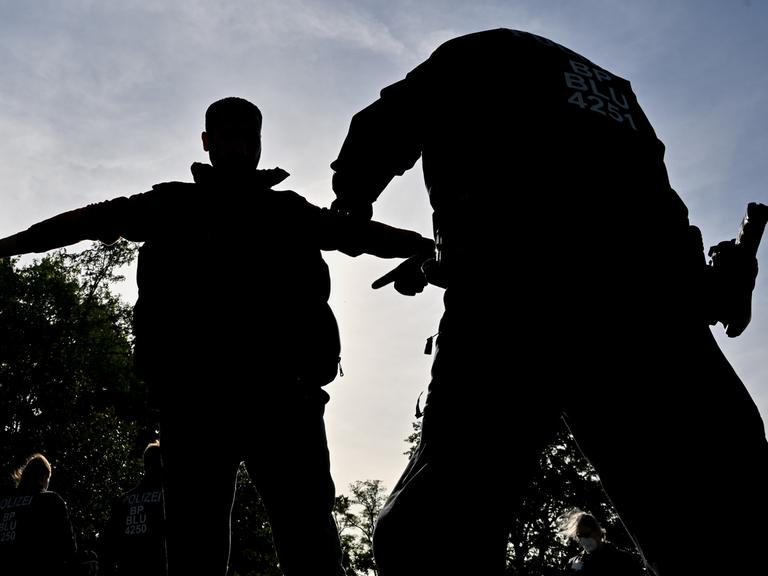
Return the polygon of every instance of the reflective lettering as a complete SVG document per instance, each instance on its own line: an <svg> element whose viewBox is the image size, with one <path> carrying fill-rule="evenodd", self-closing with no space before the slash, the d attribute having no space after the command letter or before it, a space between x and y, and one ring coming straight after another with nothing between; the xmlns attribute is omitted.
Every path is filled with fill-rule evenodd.
<svg viewBox="0 0 768 576"><path fill-rule="evenodd" d="M569 62L574 73L591 78L592 74L590 67L583 63L574 60L570 60Z"/></svg>
<svg viewBox="0 0 768 576"><path fill-rule="evenodd" d="M608 96L604 94L603 94L599 91L597 86L595 80L590 79L589 84L591 88L592 93L596 96L603 98L607 100Z"/></svg>
<svg viewBox="0 0 768 576"><path fill-rule="evenodd" d="M565 72L565 79L567 87L576 90L587 91L589 88L586 83L583 77L577 74L569 72Z"/></svg>
<svg viewBox="0 0 768 576"><path fill-rule="evenodd" d="M612 100L618 105L627 110L629 109L629 105L626 97L622 93L616 94L613 87L610 85L609 90ZM619 99L620 96L621 102Z"/></svg>
<svg viewBox="0 0 768 576"><path fill-rule="evenodd" d="M596 68L593 69L596 78L601 81L608 81L612 80L612 76L603 70Z"/></svg>

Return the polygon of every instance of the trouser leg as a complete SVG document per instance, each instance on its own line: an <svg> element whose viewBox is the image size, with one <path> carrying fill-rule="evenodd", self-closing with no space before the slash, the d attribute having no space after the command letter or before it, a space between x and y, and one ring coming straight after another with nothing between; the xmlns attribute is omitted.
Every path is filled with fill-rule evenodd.
<svg viewBox="0 0 768 576"><path fill-rule="evenodd" d="M327 395L319 388L308 393L273 405L258 427L268 436L258 449L249 451L246 460L248 472L262 498L269 517L276 549L282 571L287 576L343 576L339 535L332 513L335 497L335 490L330 471L330 464L323 415Z"/></svg>
<svg viewBox="0 0 768 576"><path fill-rule="evenodd" d="M665 350L650 350L637 356L643 360L616 375L611 387L606 385L603 405L583 404L569 411L569 421L578 442L596 468L609 495L629 529L660 576L678 576L695 573L759 574L763 568L762 542L768 540L766 486L768 482L768 452L762 420L750 396L706 329L682 334L678 342L669 342ZM738 533L726 547L709 545L716 535L734 532Z"/></svg>
<svg viewBox="0 0 768 576"><path fill-rule="evenodd" d="M381 576L436 575L448 574L499 575L505 571L506 548L513 512L530 480L542 451L559 427L558 410L543 405L535 396L515 398L512 386L497 355L483 356L484 352L469 344L446 340L441 333L433 370L433 378L424 412L421 443L379 515L374 536L375 555Z"/></svg>
<svg viewBox="0 0 768 576"><path fill-rule="evenodd" d="M163 459L163 484L166 525L166 535L169 576L186 576L197 574L208 576L226 575L230 549L230 518L234 497L239 459L227 449L226 434L210 423L217 421L212 414L177 403L166 407L161 416L161 447Z"/></svg>

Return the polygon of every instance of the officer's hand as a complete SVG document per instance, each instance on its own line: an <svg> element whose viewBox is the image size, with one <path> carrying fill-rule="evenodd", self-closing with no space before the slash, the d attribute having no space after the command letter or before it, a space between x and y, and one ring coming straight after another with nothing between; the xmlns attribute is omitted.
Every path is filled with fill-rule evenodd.
<svg viewBox="0 0 768 576"><path fill-rule="evenodd" d="M398 266L372 283L372 289L378 289L394 282L395 289L400 293L407 296L412 296L423 291L428 282L422 269L422 265L425 260L423 255L416 255L404 261Z"/></svg>
<svg viewBox="0 0 768 576"><path fill-rule="evenodd" d="M372 205L366 201L362 201L352 200L348 198L338 198L331 203L331 210L338 213L363 220L370 220L372 217Z"/></svg>

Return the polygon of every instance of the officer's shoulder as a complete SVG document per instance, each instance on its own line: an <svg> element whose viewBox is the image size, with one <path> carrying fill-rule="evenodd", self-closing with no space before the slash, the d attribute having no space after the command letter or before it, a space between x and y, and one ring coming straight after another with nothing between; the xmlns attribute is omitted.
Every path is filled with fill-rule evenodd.
<svg viewBox="0 0 768 576"><path fill-rule="evenodd" d="M57 493L53 491L43 491L36 495L33 501L37 504L42 506L57 507L62 507L66 508L66 504L63 498Z"/></svg>
<svg viewBox="0 0 768 576"><path fill-rule="evenodd" d="M491 50L496 50L500 47L506 47L531 40L535 36L527 32L505 28L495 28L470 33L454 37L444 42L433 51L431 57L456 56L463 56Z"/></svg>
<svg viewBox="0 0 768 576"><path fill-rule="evenodd" d="M43 491L38 493L36 496L41 499L56 500L64 500L57 492L48 490Z"/></svg>

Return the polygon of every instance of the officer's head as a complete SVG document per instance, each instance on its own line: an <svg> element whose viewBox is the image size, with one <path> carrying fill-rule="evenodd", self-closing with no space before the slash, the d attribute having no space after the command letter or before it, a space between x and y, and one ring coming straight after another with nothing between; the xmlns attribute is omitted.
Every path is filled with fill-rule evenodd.
<svg viewBox="0 0 768 576"><path fill-rule="evenodd" d="M572 540L578 542L584 549L588 553L592 552L599 548L605 539L605 532L594 515L576 508L568 511L559 518L559 534L565 540Z"/></svg>
<svg viewBox="0 0 768 576"><path fill-rule="evenodd" d="M51 466L47 459L41 453L35 453L28 457L25 463L13 473L13 478L20 490L32 492L47 490L51 475Z"/></svg>
<svg viewBox="0 0 768 576"><path fill-rule="evenodd" d="M208 107L205 116L205 130L202 134L203 149L209 153L210 161L215 167L234 172L252 170L257 167L261 152L261 135L262 115L257 106L242 98L228 97L215 102Z"/></svg>
<svg viewBox="0 0 768 576"><path fill-rule="evenodd" d="M161 469L162 465L161 460L161 455L160 444L158 440L149 443L145 449L143 455L144 469L147 476L159 478L161 474Z"/></svg>
<svg viewBox="0 0 768 576"><path fill-rule="evenodd" d="M576 538L588 554L597 549L604 540L604 530L594 516L583 511L578 519L576 527Z"/></svg>

